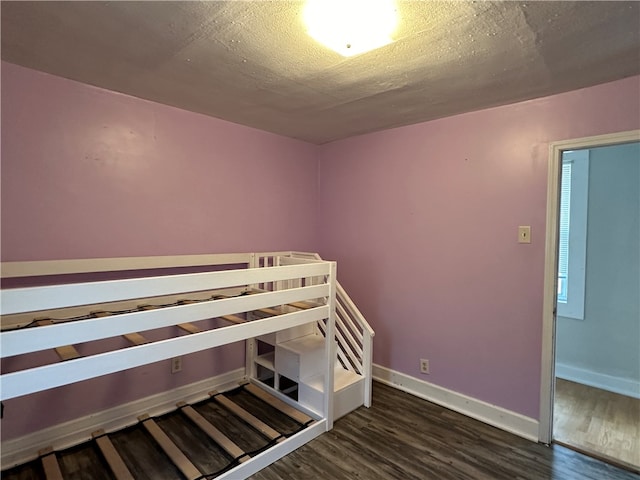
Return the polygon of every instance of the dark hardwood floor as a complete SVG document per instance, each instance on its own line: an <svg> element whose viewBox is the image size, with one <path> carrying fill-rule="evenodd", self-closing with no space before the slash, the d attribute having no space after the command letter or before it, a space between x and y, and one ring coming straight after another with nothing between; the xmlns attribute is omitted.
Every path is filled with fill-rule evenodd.
<svg viewBox="0 0 640 480"><path fill-rule="evenodd" d="M374 383L373 405L369 410L363 407L337 421L333 430L321 436L253 476L252 480L352 480L421 479L454 480L477 479L574 480L639 480L639 476L559 446L548 447L531 442L381 384ZM183 478L179 471L157 446L141 424L108 435L135 479L178 480ZM187 456L200 472L215 472L230 464L231 458L177 411L155 419L158 425ZM65 480L105 480L114 478L98 450L96 442L92 441L55 454ZM269 445L269 441L261 437L212 399L193 406L201 415L211 421L232 438L245 451L253 455ZM293 434L302 427L282 413L260 401L242 389L224 395L267 422L284 435ZM45 478L40 460L1 473L2 480L35 480Z"/></svg>
<svg viewBox="0 0 640 480"><path fill-rule="evenodd" d="M582 480L638 480L639 476L559 446L546 447L505 432L384 385L374 382L373 406L369 409L361 408L336 422L333 430L316 439L253 476L253 480L317 479L346 480L414 479L463 480L467 479Z"/></svg>

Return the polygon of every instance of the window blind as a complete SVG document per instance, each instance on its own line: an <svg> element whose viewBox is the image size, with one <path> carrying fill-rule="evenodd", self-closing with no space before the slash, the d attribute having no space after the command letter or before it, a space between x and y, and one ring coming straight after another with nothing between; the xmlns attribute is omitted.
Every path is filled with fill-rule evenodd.
<svg viewBox="0 0 640 480"><path fill-rule="evenodd" d="M558 270L558 301L563 302L567 302L567 290L569 259L569 240L570 218L571 179L572 161L564 160L562 167L560 207L559 232L559 247Z"/></svg>

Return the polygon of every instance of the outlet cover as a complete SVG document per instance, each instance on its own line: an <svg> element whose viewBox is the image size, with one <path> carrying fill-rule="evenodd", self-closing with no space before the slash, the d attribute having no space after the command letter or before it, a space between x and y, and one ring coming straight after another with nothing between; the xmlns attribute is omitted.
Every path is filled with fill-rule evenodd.
<svg viewBox="0 0 640 480"><path fill-rule="evenodd" d="M182 357L178 356L180 357L175 357L171 359L171 372L172 374L180 372L182 369Z"/></svg>
<svg viewBox="0 0 640 480"><path fill-rule="evenodd" d="M424 374L430 374L429 361L428 359L420 359L420 372Z"/></svg>
<svg viewBox="0 0 640 480"><path fill-rule="evenodd" d="M529 226L519 226L518 229L518 242L521 243L531 243L531 227Z"/></svg>

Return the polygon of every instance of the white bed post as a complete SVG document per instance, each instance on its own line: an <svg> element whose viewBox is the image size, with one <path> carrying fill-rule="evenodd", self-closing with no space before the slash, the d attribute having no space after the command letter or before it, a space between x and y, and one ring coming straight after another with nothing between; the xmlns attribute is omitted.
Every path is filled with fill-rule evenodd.
<svg viewBox="0 0 640 480"><path fill-rule="evenodd" d="M328 279L329 281L330 291L328 299L329 313L326 324L325 339L325 348L326 370L324 390L325 394L325 413L327 422L326 431L333 429L334 409L334 371L336 363L335 317L336 307L336 292L337 262L330 262L330 271Z"/></svg>
<svg viewBox="0 0 640 480"><path fill-rule="evenodd" d="M365 376L364 391L364 404L367 408L371 407L372 401L372 372L373 338L371 334L364 329L363 332L363 375Z"/></svg>
<svg viewBox="0 0 640 480"><path fill-rule="evenodd" d="M245 340L245 379L254 379L257 375L255 362L255 358L258 354L257 349L257 343L254 338L249 338ZM256 253L251 253L248 265L248 268L252 269L258 267L259 259ZM248 285L249 290L257 287L257 285ZM246 313L246 315L250 315L250 313Z"/></svg>

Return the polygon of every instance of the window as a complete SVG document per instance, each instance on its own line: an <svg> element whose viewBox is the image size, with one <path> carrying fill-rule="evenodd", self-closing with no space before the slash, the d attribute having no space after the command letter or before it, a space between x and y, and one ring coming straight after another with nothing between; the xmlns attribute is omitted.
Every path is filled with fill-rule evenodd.
<svg viewBox="0 0 640 480"><path fill-rule="evenodd" d="M558 272L557 310L559 316L581 319L584 317L584 300L586 263L588 178L589 166L589 150L563 151L562 166L559 231Z"/></svg>
<svg viewBox="0 0 640 480"><path fill-rule="evenodd" d="M558 302L567 303L568 277L569 234L570 224L570 205L571 183L571 172L572 162L563 162L562 166L561 185L560 216L559 227L559 243L558 266Z"/></svg>

